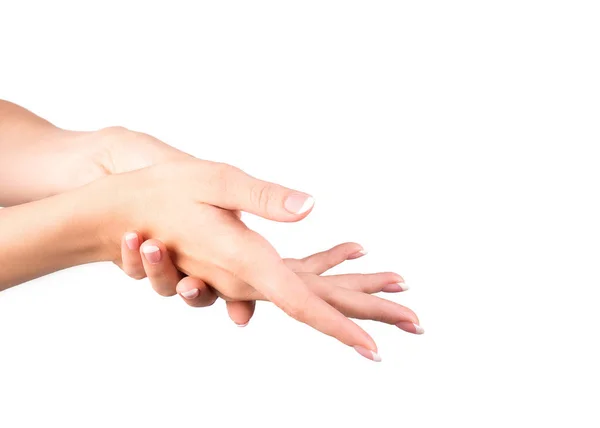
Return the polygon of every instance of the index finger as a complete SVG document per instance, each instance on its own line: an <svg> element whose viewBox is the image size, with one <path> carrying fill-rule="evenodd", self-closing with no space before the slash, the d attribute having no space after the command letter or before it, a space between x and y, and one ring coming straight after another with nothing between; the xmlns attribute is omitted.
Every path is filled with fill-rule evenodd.
<svg viewBox="0 0 600 428"><path fill-rule="evenodd" d="M239 229L234 235L233 242L229 240L229 258L223 267L252 286L291 317L310 326L323 333L333 337L345 344L353 347L362 355L375 361L380 361L375 342L364 330L337 310L313 293L295 273L288 268L272 246L260 235L244 227Z"/></svg>

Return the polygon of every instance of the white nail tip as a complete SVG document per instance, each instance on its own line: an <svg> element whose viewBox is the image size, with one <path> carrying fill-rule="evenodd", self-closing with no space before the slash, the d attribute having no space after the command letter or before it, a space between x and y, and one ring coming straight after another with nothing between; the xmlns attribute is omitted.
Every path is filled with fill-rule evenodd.
<svg viewBox="0 0 600 428"><path fill-rule="evenodd" d="M160 251L159 247L151 245L147 245L142 248L142 251L145 253L153 253L159 251Z"/></svg>
<svg viewBox="0 0 600 428"><path fill-rule="evenodd" d="M191 290L180 293L184 298L192 298L196 297L199 293L200 292L196 289L192 289L194 290Z"/></svg>
<svg viewBox="0 0 600 428"><path fill-rule="evenodd" d="M303 204L297 212L297 214L302 214L308 211L313 207L315 202L313 197L308 197L304 202Z"/></svg>
<svg viewBox="0 0 600 428"><path fill-rule="evenodd" d="M398 284L402 290L403 291L408 291L406 290L410 289L410 287L404 283L403 282L399 282Z"/></svg>
<svg viewBox="0 0 600 428"><path fill-rule="evenodd" d="M235 324L239 327L245 327L250 323L246 323L244 324Z"/></svg>
<svg viewBox="0 0 600 428"><path fill-rule="evenodd" d="M127 233L125 236L125 240L128 241L130 241L138 238L137 234L133 233Z"/></svg>
<svg viewBox="0 0 600 428"><path fill-rule="evenodd" d="M412 324L415 326L416 334L422 334L424 333L424 329L420 326L416 324Z"/></svg>
<svg viewBox="0 0 600 428"><path fill-rule="evenodd" d="M375 352L371 350L365 348L361 346L354 346L354 348L358 353L364 357L376 362L381 362L381 357Z"/></svg>

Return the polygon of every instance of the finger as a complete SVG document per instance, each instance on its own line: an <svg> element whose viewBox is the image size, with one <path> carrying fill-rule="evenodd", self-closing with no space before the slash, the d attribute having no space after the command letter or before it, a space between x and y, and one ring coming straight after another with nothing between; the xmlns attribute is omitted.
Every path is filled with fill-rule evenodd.
<svg viewBox="0 0 600 428"><path fill-rule="evenodd" d="M336 246L328 250L314 254L298 261L298 266L302 272L311 272L319 275L347 260L355 259L364 256L366 252L363 247L356 243L345 243Z"/></svg>
<svg viewBox="0 0 600 428"><path fill-rule="evenodd" d="M405 331L417 334L421 334L425 331L420 327L418 318L414 312L408 308L391 301L357 291L334 287L322 296L326 301L345 315L351 318L372 320L394 325Z"/></svg>
<svg viewBox="0 0 600 428"><path fill-rule="evenodd" d="M239 327L244 327L248 324L254 313L255 309L256 301L227 301L226 303L227 309L229 316L234 323Z"/></svg>
<svg viewBox="0 0 600 428"><path fill-rule="evenodd" d="M139 251L140 243L142 242L142 238L138 232L133 231L124 234L121 241L121 251L122 265L120 266L125 273L129 276L136 279L142 279L146 277L141 257Z"/></svg>
<svg viewBox="0 0 600 428"><path fill-rule="evenodd" d="M216 301L217 296L213 289L200 279L193 277L185 277L179 281L176 287L176 291L188 305L195 307L204 307L212 305Z"/></svg>
<svg viewBox="0 0 600 428"><path fill-rule="evenodd" d="M234 244L229 253L227 264L234 269L232 273L245 281L293 318L310 326L325 334L335 337L344 344L354 347L356 351L367 358L377 361L381 360L378 354L376 345L372 338L357 325L312 292L300 279L294 272L287 268L277 253L263 237L248 229L244 228L239 230L231 237Z"/></svg>
<svg viewBox="0 0 600 428"><path fill-rule="evenodd" d="M254 178L239 169L229 165L210 162L210 168L200 168L197 172L198 181L197 186L202 202L230 210L238 210L248 212L272 220L286 222L292 222L300 220L308 215L314 204L314 199L308 194L283 187L279 185Z"/></svg>
<svg viewBox="0 0 600 428"><path fill-rule="evenodd" d="M176 287L182 276L172 262L165 245L160 241L155 239L151 239L146 241L141 245L140 250L142 257L144 269L154 290L159 294L163 296L171 296L176 294Z"/></svg>
<svg viewBox="0 0 600 428"><path fill-rule="evenodd" d="M404 282L403 278L398 274L391 272L384 273L366 274L354 274L332 275L313 278L329 286L336 286L347 289L370 294L381 292L401 292L410 289Z"/></svg>

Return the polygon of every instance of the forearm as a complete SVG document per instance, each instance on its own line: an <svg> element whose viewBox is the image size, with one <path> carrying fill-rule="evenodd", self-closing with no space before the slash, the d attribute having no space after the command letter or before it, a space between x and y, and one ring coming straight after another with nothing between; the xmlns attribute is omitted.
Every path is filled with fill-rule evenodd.
<svg viewBox="0 0 600 428"><path fill-rule="evenodd" d="M36 200L63 192L90 182L102 176L101 162L94 161L101 154L94 145L87 144L88 140L84 137L90 133L67 131L59 128L29 111L12 103L0 99L0 206L10 206Z"/></svg>
<svg viewBox="0 0 600 428"><path fill-rule="evenodd" d="M78 190L17 206L0 210L0 259L2 267L0 271L0 291L12 286L55 271L78 265L107 259L107 253L102 234L107 223L105 211L93 190L87 186Z"/></svg>

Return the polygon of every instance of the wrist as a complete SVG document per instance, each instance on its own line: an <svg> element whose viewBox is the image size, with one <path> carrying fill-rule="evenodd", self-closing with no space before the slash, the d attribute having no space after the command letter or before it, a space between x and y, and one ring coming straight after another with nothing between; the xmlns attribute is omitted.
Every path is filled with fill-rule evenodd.
<svg viewBox="0 0 600 428"><path fill-rule="evenodd" d="M17 148L9 148L10 157L6 157L0 164L0 182L10 183L9 187L0 189L0 204L10 206L38 200L66 192L82 186L108 174L103 166L105 162L105 155L102 149L90 139L91 133L70 131L65 130L49 125L37 129L34 134L31 130Z"/></svg>
<svg viewBox="0 0 600 428"><path fill-rule="evenodd" d="M0 290L55 271L79 265L107 259L107 249L98 238L98 233L102 226L102 218L93 202L95 194L88 189L81 189L9 208L0 211L0 260L3 260L3 268L0 272Z"/></svg>
<svg viewBox="0 0 600 428"><path fill-rule="evenodd" d="M76 189L111 174L107 167L111 156L106 149L101 145L96 137L96 131L71 131L58 129L48 137L47 152L50 161L48 174L52 179L52 186L49 190L50 194L57 194Z"/></svg>
<svg viewBox="0 0 600 428"><path fill-rule="evenodd" d="M72 192L79 194L82 227L91 244L90 249L93 261L106 261L115 262L121 259L121 239L124 233L131 230L146 231L146 225L147 215L144 215L146 203L139 199L147 196L153 187L152 180L146 178L147 174L140 172L109 175ZM143 181L140 184L140 174Z"/></svg>
<svg viewBox="0 0 600 428"><path fill-rule="evenodd" d="M120 231L126 223L125 204L121 202L121 189L113 185L115 176L107 176L66 194L74 194L77 200L78 220L78 226L87 243L86 248L90 262L115 261L120 258Z"/></svg>

